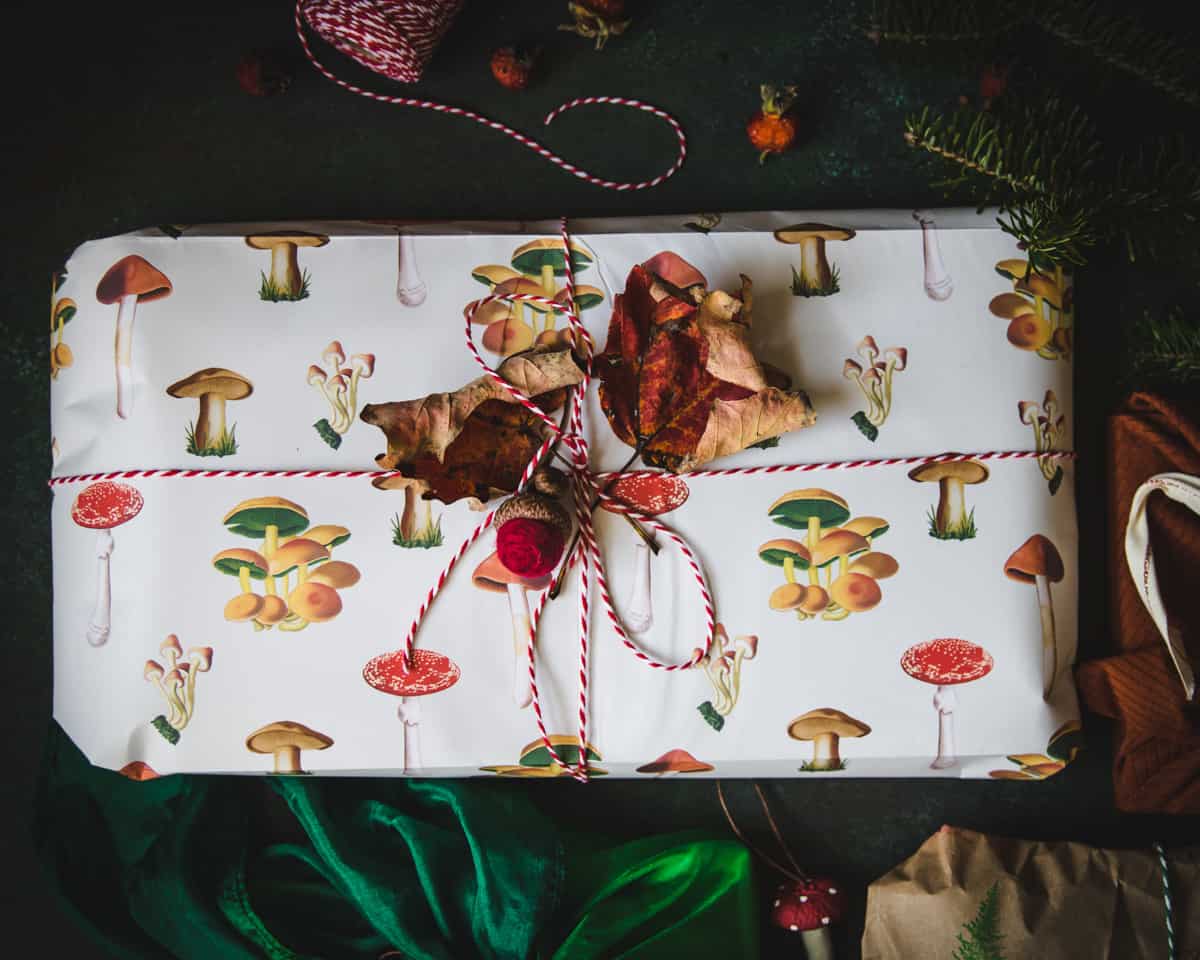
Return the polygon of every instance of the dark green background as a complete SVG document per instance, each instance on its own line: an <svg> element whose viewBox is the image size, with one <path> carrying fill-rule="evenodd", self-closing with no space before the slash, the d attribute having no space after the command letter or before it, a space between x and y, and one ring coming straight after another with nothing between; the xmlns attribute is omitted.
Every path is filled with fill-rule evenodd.
<svg viewBox="0 0 1200 960"><path fill-rule="evenodd" d="M869 45L856 25L863 5L843 2L632 3L637 19L629 34L598 54L583 40L552 30L566 12L562 4L469 2L416 93L481 111L534 134L585 168L615 179L638 179L657 172L673 154L673 138L658 121L602 108L579 109L542 131L543 114L565 99L594 93L644 98L674 113L687 129L691 156L681 172L661 188L633 195L601 191L558 171L513 142L461 120L379 105L341 91L300 62L288 3L214 4L177 11L174 4L97 4L81 11L28 12L7 30L5 156L10 168L5 256L0 261L8 303L1 340L8 463L3 694L7 724L4 800L4 909L20 929L39 928L43 955L94 955L64 921L43 884L28 879L33 857L27 824L42 737L51 712L46 318L49 272L82 240L154 224L289 218L513 218L732 210L937 205L941 197L901 140L903 115L927 102L944 107L976 92L978 61L948 62L918 53L894 60ZM798 856L810 869L838 876L856 892L855 915L846 928L847 957L856 954L865 884L904 857L944 822L998 833L1119 845L1196 840L1198 818L1121 817L1112 809L1107 726L1089 721L1089 748L1064 774L1042 784L929 781L785 781L766 787ZM1107 647L1107 589L1104 581L1103 418L1124 387L1120 321L1141 303L1125 291L1121 262L1102 257L1081 274L1077 360L1082 656L1095 656ZM564 821L625 837L695 825L725 830L711 783L596 782L582 789L571 783L512 784ZM742 133L765 79L799 84L802 139L793 152L759 167ZM1023 37L1018 55L1026 62L1059 58L1061 83L1089 95L1110 126L1158 123L1154 98L1127 84L1081 80L1070 60ZM239 56L259 46L279 48L295 61L295 81L286 96L270 100L247 97L233 79ZM522 95L500 90L486 70L490 49L522 38L544 45L539 82ZM748 786L733 784L731 792L750 832L765 838ZM328 59L349 77L367 76L330 53Z"/></svg>

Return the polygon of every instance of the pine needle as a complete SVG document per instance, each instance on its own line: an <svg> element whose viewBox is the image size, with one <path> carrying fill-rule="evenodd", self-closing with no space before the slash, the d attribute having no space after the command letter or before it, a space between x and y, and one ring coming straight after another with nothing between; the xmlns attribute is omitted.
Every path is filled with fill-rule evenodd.
<svg viewBox="0 0 1200 960"><path fill-rule="evenodd" d="M1149 380L1166 380L1176 383L1191 383L1200 381L1200 323L1186 317L1182 309L1177 308L1164 314L1154 314L1147 311L1134 329L1135 345L1133 353L1133 370L1138 377Z"/></svg>

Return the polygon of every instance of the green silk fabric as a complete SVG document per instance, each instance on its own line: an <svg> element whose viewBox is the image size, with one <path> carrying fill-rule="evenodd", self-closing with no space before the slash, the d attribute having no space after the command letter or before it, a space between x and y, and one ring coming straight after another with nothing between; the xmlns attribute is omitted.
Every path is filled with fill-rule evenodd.
<svg viewBox="0 0 1200 960"><path fill-rule="evenodd" d="M34 830L47 874L78 919L115 959L373 960L390 952L397 958L669 958L683 956L757 956L760 913L748 854L738 843L695 834L671 834L622 843L569 832L528 799L527 787L498 780L336 779L313 777L167 777L138 783L90 765L58 727L51 725Z"/></svg>

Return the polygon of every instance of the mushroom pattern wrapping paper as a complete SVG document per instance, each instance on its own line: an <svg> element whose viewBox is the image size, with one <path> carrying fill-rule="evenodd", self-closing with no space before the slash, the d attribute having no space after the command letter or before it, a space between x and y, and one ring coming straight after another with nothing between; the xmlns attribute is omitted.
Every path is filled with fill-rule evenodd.
<svg viewBox="0 0 1200 960"><path fill-rule="evenodd" d="M332 320L343 343L370 345L375 372L358 403L387 403L454 390L479 375L464 344L463 300L520 282L561 303L570 301L553 223L399 226L404 260L419 265L424 298L397 299L397 229L350 222L189 227L176 240L154 231L86 243L75 252L57 296L74 299L72 372L51 385L58 478L127 470L144 506L111 558L111 641L100 648L85 644L96 581L95 535L70 520L71 501L87 483L54 484L56 718L93 762L116 770L138 761L159 772L271 772L245 745L249 736L284 721L318 732L329 744L283 766L315 774L390 773L477 777L498 763L543 773L536 722L527 700L528 643L515 627L540 601L544 582L528 578L516 598L488 529L470 548L427 614L416 643L458 668L455 682L420 700L419 751L412 699L364 682L364 666L401 647L406 629L445 565L482 518L471 498L443 505L373 472L385 438L368 423L343 431L336 449L314 427L313 385L301 375L328 348ZM576 301L581 322L599 344L633 267L640 264L663 286L739 290L739 274L754 280L754 322L747 339L769 383L782 376L810 399L817 421L684 474L687 493L661 519L694 550L728 635L753 639L753 666L740 672L735 705L715 724L697 704L715 704L712 674L739 651L710 649L709 669L653 670L617 642L592 592L587 750L611 777L637 777L650 760L679 750L703 762L687 776L987 776L1014 755L1041 754L1057 729L1079 718L1070 675L1076 625L1073 463L1052 496L1037 460L979 457L987 478L963 492L909 479L917 460L825 472L721 475L721 469L1012 451L1040 454L1015 405L1053 389L1066 424L1057 442L1071 447L1071 362L995 345L995 264L1020 254L984 213L938 211L938 248L954 274L954 297L933 299L922 284L927 243L911 211L728 215L706 235L686 228L684 218L572 223ZM621 514L597 510L593 516L611 594L645 652L664 663L686 661L705 641L705 614L685 559L659 535L654 553ZM800 615L771 602L788 578L759 552L772 535L807 549L807 530L776 527L766 508L803 490L823 490L853 508L819 528L816 599L839 579L869 582L881 597L851 616ZM579 589L573 579L545 607L535 643L536 682L546 728L578 756ZM952 763L941 763L929 689L904 675L901 656L914 645L950 636L986 650L994 666L960 693ZM167 391L187 372L230 369L254 388L237 406L237 445L219 460L196 461L179 441L185 406ZM133 256L151 264L172 285L138 333L119 383L137 387L137 406L113 415L112 310L93 293L111 266ZM162 712L162 695L141 677L147 651L170 632L213 650L199 710L173 745L146 720ZM262 611L273 552L309 542L308 590L354 588L339 612L304 631L248 628L281 611ZM879 345L904 344L902 396L873 441L855 423L864 392L840 372L866 329ZM853 242L837 244L838 296L792 296L793 247L776 241L775 230L819 221L853 232ZM245 237L328 237L303 253L319 276L301 298L259 299L249 286L269 257ZM1037 590L1006 573L1013 550L1033 536L1052 542L1064 568L1053 584L1054 662L1048 693L1045 615ZM817 710L847 715L871 735L842 738L836 762L811 763L788 730L796 718ZM239 541L221 521L238 505L264 501L302 506L308 519L267 547L267 532ZM607 424L593 390L584 400L591 471L621 470L632 453ZM396 550L393 520L435 509L440 533L424 550ZM561 341L567 322L537 314L536 335ZM938 522L960 534L973 511L974 536L931 536ZM808 569L792 557L793 578L808 590Z"/></svg>

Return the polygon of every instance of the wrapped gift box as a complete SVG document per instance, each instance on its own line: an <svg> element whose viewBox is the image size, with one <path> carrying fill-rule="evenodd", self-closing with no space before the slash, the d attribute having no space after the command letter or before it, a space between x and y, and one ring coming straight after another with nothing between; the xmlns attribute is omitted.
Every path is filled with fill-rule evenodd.
<svg viewBox="0 0 1200 960"><path fill-rule="evenodd" d="M491 530L470 549L426 616L417 641L420 682L400 683L393 656L440 570L482 517L467 498L448 504L371 483L386 437L359 417L364 407L456 389L480 374L464 343L464 306L491 290L556 294L564 281L557 223L408 225L360 222L264 224L158 229L85 243L72 256L52 302L54 505L55 718L94 763L136 776L185 772L548 776L559 773L539 737L511 627L524 588L495 563ZM725 476L699 472L668 482L662 520L687 540L704 569L721 627L708 661L685 671L652 670L618 641L592 591L588 741L598 769L612 776L923 776L1039 779L1058 771L1073 753L1078 710L1070 675L1076 640L1076 523L1069 458L976 458ZM754 279L754 350L808 394L816 424L711 463L713 469L1072 448L1069 280L1061 276L1025 276L1019 250L986 213L820 212L573 222L580 317L602 347L616 296L633 268L668 250L712 288L737 292L741 273ZM706 635L703 603L687 563L670 541L653 557L621 516L601 510L594 515L613 598L639 646L663 662L685 662ZM577 728L579 589L573 576L542 618L536 660L541 709L565 759ZM562 330L534 307L500 305L473 330L487 361ZM620 469L630 455L601 412L594 386L583 403L594 471ZM366 475L312 477L288 471L367 471Z"/></svg>

